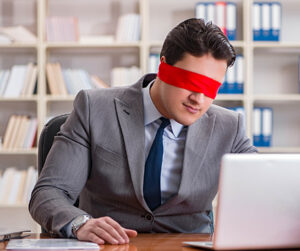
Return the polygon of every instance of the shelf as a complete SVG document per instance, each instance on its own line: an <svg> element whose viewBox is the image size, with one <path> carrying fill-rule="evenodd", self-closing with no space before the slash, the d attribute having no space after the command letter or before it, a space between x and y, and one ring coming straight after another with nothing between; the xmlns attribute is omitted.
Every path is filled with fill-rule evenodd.
<svg viewBox="0 0 300 251"><path fill-rule="evenodd" d="M15 98L6 97L8 98L4 97L0 97L0 102L7 102L5 101L12 102L10 101L15 102L30 101L37 101L38 99L38 97L36 96L31 96L27 97L13 97Z"/></svg>
<svg viewBox="0 0 300 251"><path fill-rule="evenodd" d="M61 96L47 95L46 97L46 101L48 102L63 101L73 101L75 98L75 96L69 95L65 96Z"/></svg>
<svg viewBox="0 0 300 251"><path fill-rule="evenodd" d="M90 43L70 42L57 42L45 43L45 47L49 49L54 48L124 48L139 47L141 46L141 42L137 41L139 42L122 42L102 43Z"/></svg>
<svg viewBox="0 0 300 251"><path fill-rule="evenodd" d="M243 94L219 94L216 96L216 100L221 101L243 101L245 97L244 96Z"/></svg>
<svg viewBox="0 0 300 251"><path fill-rule="evenodd" d="M38 45L37 44L25 43L19 43L5 44L1 44L0 42L0 48L38 48Z"/></svg>
<svg viewBox="0 0 300 251"><path fill-rule="evenodd" d="M38 149L36 148L32 148L30 149L0 149L0 155L37 155L38 151Z"/></svg>
<svg viewBox="0 0 300 251"><path fill-rule="evenodd" d="M150 48L151 47L162 47L163 43L163 41L155 40L151 41L149 43ZM245 42L243 41L238 40L236 41L230 41L231 44L235 47L241 47L241 48L245 46Z"/></svg>
<svg viewBox="0 0 300 251"><path fill-rule="evenodd" d="M259 152L260 153L300 153L300 147L259 147L257 148Z"/></svg>
<svg viewBox="0 0 300 251"><path fill-rule="evenodd" d="M0 203L0 209L15 208L27 209L28 207L28 205L26 204L6 204Z"/></svg>
<svg viewBox="0 0 300 251"><path fill-rule="evenodd" d="M279 48L296 49L300 49L300 42L286 42L282 41L276 42L270 42L268 41L264 42L261 41L257 42L253 42L251 45L255 48Z"/></svg>
<svg viewBox="0 0 300 251"><path fill-rule="evenodd" d="M266 95L262 94L260 95L254 95L254 101L274 101L285 102L296 101L300 101L300 94L284 94L270 95Z"/></svg>

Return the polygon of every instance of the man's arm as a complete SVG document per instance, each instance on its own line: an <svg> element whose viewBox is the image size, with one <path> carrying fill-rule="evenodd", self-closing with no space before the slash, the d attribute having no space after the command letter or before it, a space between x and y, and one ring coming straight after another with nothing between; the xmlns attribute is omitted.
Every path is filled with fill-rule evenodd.
<svg viewBox="0 0 300 251"><path fill-rule="evenodd" d="M48 154L47 158L36 185L33 191L29 205L29 209L32 216L46 230L62 236L61 228L78 216L87 213L73 205L78 197L87 180L90 167L90 153L89 110L88 98L86 93L80 91L74 102L74 109L54 140L52 147Z"/></svg>
<svg viewBox="0 0 300 251"><path fill-rule="evenodd" d="M256 153L257 151L256 147L254 147L251 143L250 139L248 138L246 134L244 125L243 121L243 117L239 112L238 115L238 119L237 132L232 146L231 153Z"/></svg>
<svg viewBox="0 0 300 251"><path fill-rule="evenodd" d="M33 191L29 205L29 209L32 216L41 226L49 232L57 234L63 237L67 236L68 227L72 226L72 222L79 216L87 214L85 211L73 206L87 180L91 166L90 151L90 115L89 98L87 92L81 91L77 96L74 102L74 109L56 137L52 147L48 155L38 181ZM95 219L90 219L83 225L79 229L76 233L76 237L80 240L87 240L102 244L106 241L115 244L128 243L128 237L134 237L137 233L133 230L122 228L119 224L109 217L102 217Z"/></svg>

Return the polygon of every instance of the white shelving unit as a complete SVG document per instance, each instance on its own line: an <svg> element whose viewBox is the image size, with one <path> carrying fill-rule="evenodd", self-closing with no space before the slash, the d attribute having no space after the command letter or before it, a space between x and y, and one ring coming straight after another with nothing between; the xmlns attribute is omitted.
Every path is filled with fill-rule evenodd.
<svg viewBox="0 0 300 251"><path fill-rule="evenodd" d="M36 62L38 67L38 84L37 95L25 98L0 98L0 135L3 135L10 115L14 113L36 115L39 121L38 136L49 117L70 112L72 107L73 96L51 96L47 91L45 72L45 63L59 61L64 68L84 68L91 74L96 74L109 84L111 68L119 66L139 66L143 73L147 73L149 52L160 52L164 38L168 31L183 20L194 16L194 10L196 3L202 0L129 0L125 1L117 0L98 1L89 0L1 0L0 5L0 26L24 25L37 35L38 39L37 44L22 44L0 45L0 67L4 69L10 68L15 64L25 64L29 62ZM300 54L300 35L298 31L299 22L300 4L299 0L280 0L282 7L282 34L280 42L252 42L251 12L252 0L230 0L237 4L238 12L237 41L231 41L238 53L243 53L245 64L244 68L245 76L244 95L218 95L215 103L224 106L244 106L246 114L246 128L248 136L252 139L252 111L254 106L265 106L272 107L274 112L274 120L273 147L258 149L262 152L270 153L279 152L285 153L294 152L300 152L300 137L298 132L300 128L300 101L298 77L298 58ZM137 42L87 43L66 43L60 42L50 43L45 40L45 21L47 16L76 16L79 20L79 30L81 35L114 35L116 30L118 17L123 14L132 12L141 14L141 40ZM14 165L21 169L31 165L37 166L37 148L29 150L0 151L0 167L3 168ZM26 205L16 205L12 206L0 205L0 221L17 220L13 217L6 216L13 211L22 212L28 225L33 231L37 231L37 225L28 220L29 216Z"/></svg>

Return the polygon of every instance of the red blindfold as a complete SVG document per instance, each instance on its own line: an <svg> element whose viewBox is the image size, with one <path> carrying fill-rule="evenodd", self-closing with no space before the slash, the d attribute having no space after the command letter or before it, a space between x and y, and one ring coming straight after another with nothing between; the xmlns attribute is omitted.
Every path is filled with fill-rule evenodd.
<svg viewBox="0 0 300 251"><path fill-rule="evenodd" d="M161 81L174 86L185 89L195 92L202 93L208 97L215 99L216 96L221 83L215 80L204 75L189 71L176 67L170 65L161 61L159 68L159 71L157 75Z"/></svg>

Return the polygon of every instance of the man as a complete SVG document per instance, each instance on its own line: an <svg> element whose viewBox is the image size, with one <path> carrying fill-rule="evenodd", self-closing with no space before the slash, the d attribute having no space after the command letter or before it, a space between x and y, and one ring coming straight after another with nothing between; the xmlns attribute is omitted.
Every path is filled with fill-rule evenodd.
<svg viewBox="0 0 300 251"><path fill-rule="evenodd" d="M225 153L257 152L245 135L241 115L212 104L227 68L233 64L235 59L235 52L225 36L218 27L210 23L206 24L200 19L190 19L181 23L170 32L165 40L161 53L161 62L158 75L150 74L143 77L135 84L126 88L115 88L93 91L80 91L74 102L74 109L56 138L48 156L38 181L33 192L29 207L32 216L45 230L64 236L92 241L101 244L105 242L116 244L128 243L130 237L136 236L137 232L173 232L206 233L212 232L211 203L217 192L220 160ZM80 194L79 208L72 206Z"/></svg>

